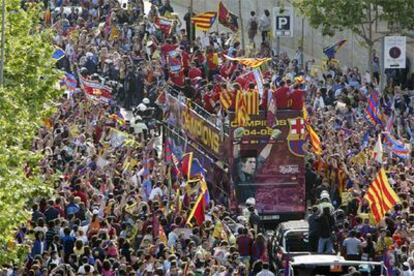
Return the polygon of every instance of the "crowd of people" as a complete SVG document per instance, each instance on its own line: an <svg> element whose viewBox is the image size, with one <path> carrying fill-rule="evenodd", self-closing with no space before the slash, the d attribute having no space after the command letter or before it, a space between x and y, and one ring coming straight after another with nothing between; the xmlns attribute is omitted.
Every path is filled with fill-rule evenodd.
<svg viewBox="0 0 414 276"><path fill-rule="evenodd" d="M105 101L82 92L81 87L68 91L60 101L59 110L41 127L32 149L45 155L39 167L45 179L57 176L53 196L38 198L32 205L32 216L29 223L18 228L15 242L31 244L25 267L8 267L8 275L270 275L278 274L269 260L275 252L269 249L269 239L257 222L253 203L240 222L234 222L234 217L225 204L212 201L206 213L208 218L202 225L189 227L187 220L192 204L178 207L186 191L185 179L171 178L159 147L161 143L158 120L162 120L162 113L156 103L160 95L170 86L185 100L190 100L218 118L217 122L229 122L226 108L220 100L222 93L229 93L233 99L239 90L257 94L260 110L268 110L272 96L278 109L288 108L301 109L304 104L310 115L310 120L322 142L323 153L318 155L309 150L306 160L306 187L309 209L306 218L309 222L309 251L321 253L340 253L349 260L384 260L393 275L414 275L414 169L411 149L414 142L414 97L391 79L380 93L381 110L388 117L395 117L388 129L410 149L410 157L403 159L390 153L385 154L383 162L389 181L401 200L378 225L373 223L364 194L381 166L370 158L378 136L384 129L379 125L373 126L364 118L368 99L373 92L378 90L378 80L361 74L357 68L344 68L339 63L329 62L324 69L314 70L296 58L290 59L285 53L274 57L269 37L268 10L258 19L253 11L249 22L250 54L256 57L272 57L272 61L262 66L263 92L259 93L253 72L237 62L227 60L224 55L235 58L244 55L236 36L228 33L202 33L191 42L188 35L191 29L188 13L182 19L186 26L181 28L182 22L169 0L152 2L149 12L145 13L143 1L131 1L123 4L116 1L56 1L45 1L45 14L43 24L55 29L54 44L64 50L65 56L57 62L57 67L80 78L97 81L112 88L112 98ZM171 24L166 32L159 16L167 17ZM254 47L258 30L261 34L259 47Z"/></svg>

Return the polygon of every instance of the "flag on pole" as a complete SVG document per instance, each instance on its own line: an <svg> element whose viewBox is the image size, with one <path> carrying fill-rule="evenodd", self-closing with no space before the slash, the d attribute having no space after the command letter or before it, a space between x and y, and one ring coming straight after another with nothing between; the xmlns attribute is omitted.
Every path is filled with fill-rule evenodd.
<svg viewBox="0 0 414 276"><path fill-rule="evenodd" d="M235 120L239 126L244 126L249 120L249 116L247 112L245 99L242 91L240 89L238 92L237 90L235 105Z"/></svg>
<svg viewBox="0 0 414 276"><path fill-rule="evenodd" d="M313 152L318 155L321 155L322 153L322 148L320 139L318 135L312 127L313 126L307 125L306 127L310 138L310 142L312 147Z"/></svg>
<svg viewBox="0 0 414 276"><path fill-rule="evenodd" d="M171 20L165 17L157 17L154 22L155 26L161 30L164 34L169 35L171 32L173 24L173 20Z"/></svg>
<svg viewBox="0 0 414 276"><path fill-rule="evenodd" d="M80 84L87 97L96 99L102 102L109 102L109 101L112 97L112 89L109 87L97 81L94 81L88 80L80 76Z"/></svg>
<svg viewBox="0 0 414 276"><path fill-rule="evenodd" d="M65 75L63 79L63 85L66 86L67 90L72 91L76 90L77 86L77 81L74 75L66 72L65 71Z"/></svg>
<svg viewBox="0 0 414 276"><path fill-rule="evenodd" d="M374 147L372 158L379 163L382 164L383 152L383 150L381 138L381 134L379 134L378 137L377 141Z"/></svg>
<svg viewBox="0 0 414 276"><path fill-rule="evenodd" d="M323 53L329 58L327 59L331 59L335 58L335 55L338 50L348 41L346 40L340 40L334 44L323 49Z"/></svg>
<svg viewBox="0 0 414 276"><path fill-rule="evenodd" d="M52 58L56 60L57 61L58 61L64 57L65 55L65 54L64 50L60 48L56 48L52 55Z"/></svg>
<svg viewBox="0 0 414 276"><path fill-rule="evenodd" d="M383 168L381 168L373 182L370 185L364 197L369 203L371 211L375 219L376 223L380 222L385 215L387 211L388 211L401 201L400 200L397 195L392 188L389 183L387 177Z"/></svg>
<svg viewBox="0 0 414 276"><path fill-rule="evenodd" d="M410 156L410 151L403 142L401 142L389 133L385 132L384 135L384 140L387 147L391 152L400 158L404 159L408 159Z"/></svg>
<svg viewBox="0 0 414 276"><path fill-rule="evenodd" d="M271 58L242 58L244 57L237 58L233 58L227 55L224 55L225 58L233 61L237 61L241 64L246 66L249 67L255 68L260 66L265 63L271 60Z"/></svg>
<svg viewBox="0 0 414 276"><path fill-rule="evenodd" d="M236 32L238 31L238 17L234 14L229 11L220 0L218 8L218 17L219 23L223 25L225 27L229 28L231 31Z"/></svg>
<svg viewBox="0 0 414 276"><path fill-rule="evenodd" d="M210 201L210 197L208 189L207 183L204 176L202 176L200 180L201 193L203 193L204 206L207 207L209 206Z"/></svg>
<svg viewBox="0 0 414 276"><path fill-rule="evenodd" d="M205 218L204 207L205 209L204 200L204 193L201 193L198 197L193 208L190 213L187 220L186 224L188 224L191 228L193 225L191 222L192 219L195 218L197 225L200 226L204 222Z"/></svg>
<svg viewBox="0 0 414 276"><path fill-rule="evenodd" d="M192 21L196 28L197 29L203 31L207 31L211 28L215 21L217 14L218 13L211 11L207 11L209 12L204 12L196 15L191 18Z"/></svg>
<svg viewBox="0 0 414 276"><path fill-rule="evenodd" d="M368 101L368 105L366 109L366 117L370 123L374 125L374 126L378 124L382 125L382 122L379 116L379 100L378 93L376 92L372 92L370 96Z"/></svg>

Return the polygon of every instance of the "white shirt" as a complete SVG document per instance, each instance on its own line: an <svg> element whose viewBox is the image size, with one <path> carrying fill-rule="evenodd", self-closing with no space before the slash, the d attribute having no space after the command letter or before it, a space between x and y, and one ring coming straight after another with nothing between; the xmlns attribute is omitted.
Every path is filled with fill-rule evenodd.
<svg viewBox="0 0 414 276"><path fill-rule="evenodd" d="M255 276L274 276L274 272L273 274L270 270L264 269L263 269Z"/></svg>
<svg viewBox="0 0 414 276"><path fill-rule="evenodd" d="M160 187L155 187L157 188L152 189L149 197L149 200L152 200L150 201L154 200L155 197L158 196L162 197L163 195L163 193Z"/></svg>

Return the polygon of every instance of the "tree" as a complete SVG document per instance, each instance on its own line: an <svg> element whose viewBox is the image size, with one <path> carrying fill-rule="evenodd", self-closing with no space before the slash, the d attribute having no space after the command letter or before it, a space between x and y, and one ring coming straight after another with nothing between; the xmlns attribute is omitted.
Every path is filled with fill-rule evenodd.
<svg viewBox="0 0 414 276"><path fill-rule="evenodd" d="M61 93L55 86L61 74L54 67L54 62L51 56L53 51L52 40L52 32L41 25L42 8L37 4L28 4L27 8L22 10L20 0L7 0L6 9L5 52L4 85L0 90L0 230L0 264L16 262L26 250L25 246L17 246L12 242L17 228L20 224L25 223L30 219L30 213L27 207L32 199L41 194L49 194L52 190L51 181L42 177L38 165L42 154L31 151L31 145L43 118L50 116L54 109L54 102ZM31 175L25 174L25 167L31 167Z"/></svg>
<svg viewBox="0 0 414 276"><path fill-rule="evenodd" d="M371 76L373 70L371 61L375 44L385 36L397 33L404 34L406 31L414 28L414 17L411 15L414 8L414 0L338 0L334 1L330 0L294 0L294 6L298 8L305 16L309 18L311 26L316 27L321 27L323 35L333 36L335 32L349 29L361 38L368 50L369 54L369 65ZM388 24L388 30L382 33L375 33L375 25L382 23Z"/></svg>

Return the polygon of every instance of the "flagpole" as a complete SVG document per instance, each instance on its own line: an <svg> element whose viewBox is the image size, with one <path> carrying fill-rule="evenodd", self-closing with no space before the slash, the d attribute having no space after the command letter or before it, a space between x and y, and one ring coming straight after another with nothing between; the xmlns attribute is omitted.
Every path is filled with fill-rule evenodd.
<svg viewBox="0 0 414 276"><path fill-rule="evenodd" d="M242 14L241 0L238 1L239 9L240 26L242 45L243 55L247 54L245 52L245 43L244 28Z"/></svg>
<svg viewBox="0 0 414 276"><path fill-rule="evenodd" d="M189 27L190 34L189 32L188 36L190 40L190 47L194 46L193 45L193 39L194 41L193 32L193 28L194 28L192 20L193 12L193 0L190 0L190 28Z"/></svg>
<svg viewBox="0 0 414 276"><path fill-rule="evenodd" d="M171 167L171 163L168 167L168 196L167 209L169 212L170 208L171 196L172 186L172 182Z"/></svg>

